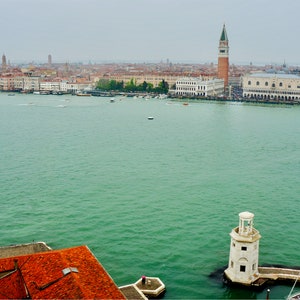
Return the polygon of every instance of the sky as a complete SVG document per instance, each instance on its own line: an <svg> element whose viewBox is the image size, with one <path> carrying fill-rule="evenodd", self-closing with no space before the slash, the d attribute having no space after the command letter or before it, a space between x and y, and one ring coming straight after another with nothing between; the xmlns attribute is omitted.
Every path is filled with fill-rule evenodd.
<svg viewBox="0 0 300 300"><path fill-rule="evenodd" d="M1 13L0 24L1 30L0 49L10 63L29 62L47 62L48 54L52 54L52 62L89 62L93 63L110 62L152 62L169 61L175 63L217 63L218 45L223 25L225 24L229 41L229 62L236 64L277 64L300 65L300 29L299 22L300 0L0 0Z"/></svg>

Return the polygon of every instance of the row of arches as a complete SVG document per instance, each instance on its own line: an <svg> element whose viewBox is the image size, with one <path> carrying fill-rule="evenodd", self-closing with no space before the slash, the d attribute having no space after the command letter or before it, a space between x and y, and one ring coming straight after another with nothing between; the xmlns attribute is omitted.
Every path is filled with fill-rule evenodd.
<svg viewBox="0 0 300 300"><path fill-rule="evenodd" d="M265 95L260 94L250 93L244 93L243 97L251 99L255 99L272 100L281 100L286 101L295 100L299 100L300 98L299 96L285 95L269 95L263 94Z"/></svg>

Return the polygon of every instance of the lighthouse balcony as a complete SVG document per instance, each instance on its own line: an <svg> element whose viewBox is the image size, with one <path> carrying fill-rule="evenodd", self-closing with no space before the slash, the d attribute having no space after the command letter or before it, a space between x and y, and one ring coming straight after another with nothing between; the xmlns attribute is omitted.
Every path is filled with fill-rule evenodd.
<svg viewBox="0 0 300 300"><path fill-rule="evenodd" d="M240 230L240 227L236 227L231 231L230 236L236 240L236 241L247 242L253 242L258 240L262 237L261 236L257 230L252 227L253 228L245 228L245 230Z"/></svg>

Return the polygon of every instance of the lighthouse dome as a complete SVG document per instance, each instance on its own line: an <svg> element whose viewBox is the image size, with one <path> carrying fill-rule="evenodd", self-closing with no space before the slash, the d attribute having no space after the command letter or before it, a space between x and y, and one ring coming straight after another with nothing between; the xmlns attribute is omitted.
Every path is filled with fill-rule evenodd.
<svg viewBox="0 0 300 300"><path fill-rule="evenodd" d="M250 219L254 217L254 214L250 212L246 211L245 212L241 212L239 215L240 218L245 219Z"/></svg>

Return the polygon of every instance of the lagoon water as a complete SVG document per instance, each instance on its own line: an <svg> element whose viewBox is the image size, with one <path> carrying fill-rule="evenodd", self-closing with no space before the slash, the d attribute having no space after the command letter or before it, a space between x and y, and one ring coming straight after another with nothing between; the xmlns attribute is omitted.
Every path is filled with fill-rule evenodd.
<svg viewBox="0 0 300 300"><path fill-rule="evenodd" d="M160 277L168 289L163 299L266 299L266 291L256 292L239 289L229 289L217 278L208 276L214 271L227 265L230 240L229 233L238 223L238 213L248 210L255 214L254 225L261 233L260 250L260 264L271 263L292 266L300 265L299 239L300 221L299 201L300 189L300 106L249 105L238 103L194 102L187 106L175 101L153 99L149 100L117 97L115 103L110 103L109 98L64 96L26 95L16 94L13 98L2 92L0 96L0 140L1 246L36 241L44 241L54 249L69 247L86 244L110 274L118 286L134 283L141 275ZM271 286L270 299L284 299L289 293L291 286ZM148 116L153 116L154 120L148 120Z"/></svg>

